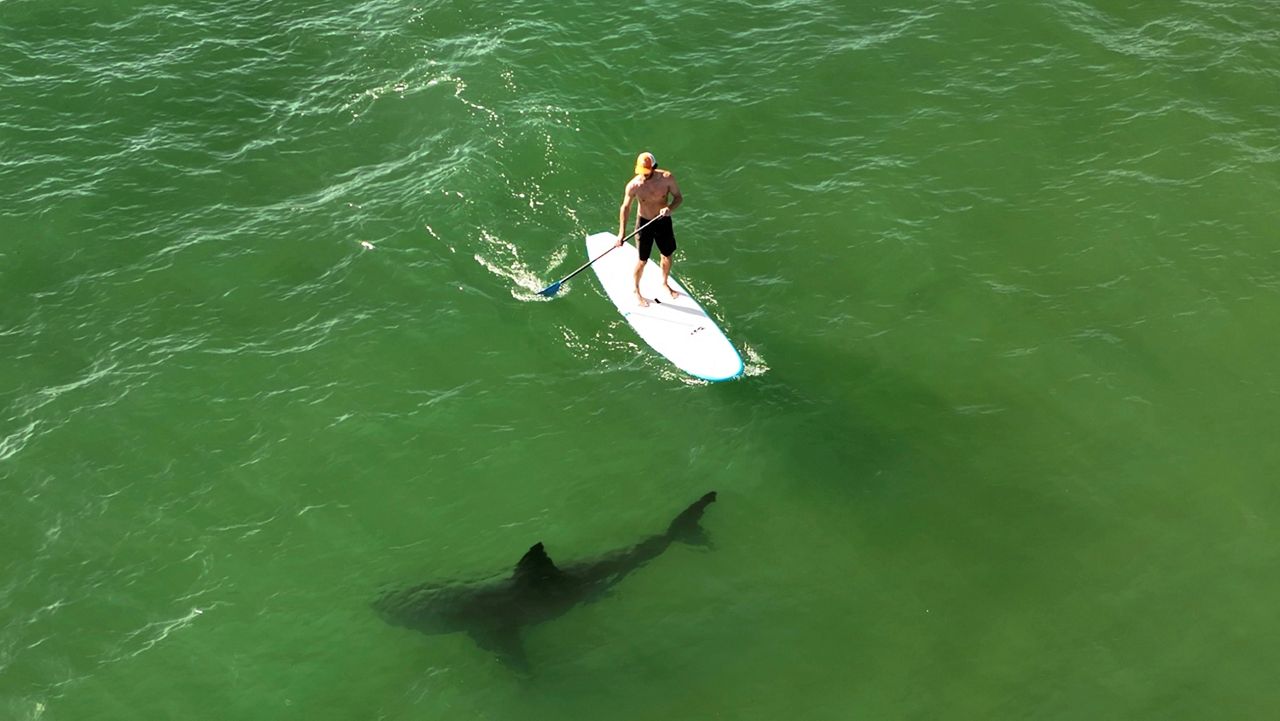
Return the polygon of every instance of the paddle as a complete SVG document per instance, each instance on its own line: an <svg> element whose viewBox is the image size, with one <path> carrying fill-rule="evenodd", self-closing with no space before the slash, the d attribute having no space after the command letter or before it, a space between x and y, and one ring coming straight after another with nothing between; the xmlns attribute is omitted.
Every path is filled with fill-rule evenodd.
<svg viewBox="0 0 1280 721"><path fill-rule="evenodd" d="M584 270L616 248L621 246L619 242L610 248L581 266L568 275L539 292L539 294L548 297L554 296L559 290L563 283L564 283ZM634 231L622 239L622 243L633 237L650 224L663 216L660 215L639 226Z"/></svg>

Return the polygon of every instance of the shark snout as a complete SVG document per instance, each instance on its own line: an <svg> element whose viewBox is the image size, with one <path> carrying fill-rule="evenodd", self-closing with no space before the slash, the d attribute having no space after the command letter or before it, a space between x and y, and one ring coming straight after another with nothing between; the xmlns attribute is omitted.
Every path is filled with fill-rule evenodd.
<svg viewBox="0 0 1280 721"><path fill-rule="evenodd" d="M410 629L429 635L447 634L458 631L457 625L450 620L447 613L442 613L437 607L440 601L434 598L434 590L413 589L396 592L387 592L372 603L375 612L388 624Z"/></svg>

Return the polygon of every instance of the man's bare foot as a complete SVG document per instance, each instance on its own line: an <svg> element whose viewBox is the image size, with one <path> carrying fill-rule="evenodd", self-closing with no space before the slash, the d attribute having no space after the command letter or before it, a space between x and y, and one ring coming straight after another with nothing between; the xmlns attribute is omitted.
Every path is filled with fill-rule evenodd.
<svg viewBox="0 0 1280 721"><path fill-rule="evenodd" d="M673 289L668 285L663 287L670 293L672 298L674 299L679 297L679 293Z"/></svg>
<svg viewBox="0 0 1280 721"><path fill-rule="evenodd" d="M639 307L649 307L649 302L638 292L635 293L638 303Z"/></svg>

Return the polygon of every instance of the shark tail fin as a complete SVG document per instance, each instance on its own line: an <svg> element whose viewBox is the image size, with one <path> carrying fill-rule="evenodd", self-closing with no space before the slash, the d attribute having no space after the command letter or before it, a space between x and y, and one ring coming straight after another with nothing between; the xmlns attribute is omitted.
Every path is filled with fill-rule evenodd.
<svg viewBox="0 0 1280 721"><path fill-rule="evenodd" d="M707 506L716 500L717 492L713 491L706 494L683 511L674 519L667 530L667 534L672 540L676 540L693 545L705 546L710 545L710 540L699 522Z"/></svg>

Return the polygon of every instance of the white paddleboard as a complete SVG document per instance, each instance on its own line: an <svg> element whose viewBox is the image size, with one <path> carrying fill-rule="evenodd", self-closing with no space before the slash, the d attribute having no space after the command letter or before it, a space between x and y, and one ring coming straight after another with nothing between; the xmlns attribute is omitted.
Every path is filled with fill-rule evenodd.
<svg viewBox="0 0 1280 721"><path fill-rule="evenodd" d="M680 295L673 299L662 286L661 270L654 257L647 262L640 283L641 294L649 301L649 307L641 307L635 296L634 272L639 257L637 247L629 242L611 251L617 239L616 235L606 232L587 236L586 243L588 258L595 258L606 252L592 266L606 293L625 319L648 344L687 374L709 381L725 381L743 374L744 365L740 355L715 322L672 274L668 282Z"/></svg>

